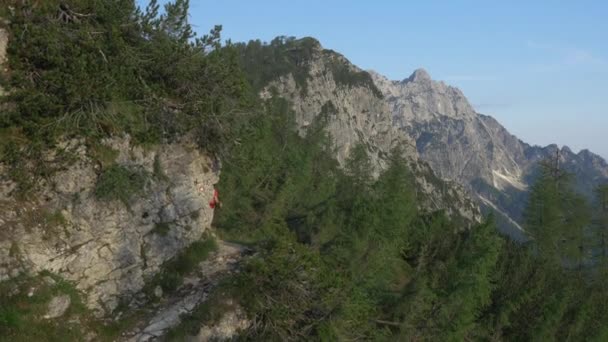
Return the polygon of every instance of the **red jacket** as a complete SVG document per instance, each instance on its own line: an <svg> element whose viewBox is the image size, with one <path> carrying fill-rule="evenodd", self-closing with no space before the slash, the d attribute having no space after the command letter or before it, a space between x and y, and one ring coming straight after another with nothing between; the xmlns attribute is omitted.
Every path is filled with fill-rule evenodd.
<svg viewBox="0 0 608 342"><path fill-rule="evenodd" d="M213 197L209 203L209 207L212 209L214 209L219 203L219 193L217 189L214 189Z"/></svg>

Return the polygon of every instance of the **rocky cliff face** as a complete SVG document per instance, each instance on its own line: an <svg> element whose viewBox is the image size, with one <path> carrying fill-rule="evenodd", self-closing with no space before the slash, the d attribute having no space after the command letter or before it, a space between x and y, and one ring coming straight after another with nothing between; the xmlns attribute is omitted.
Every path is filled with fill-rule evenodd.
<svg viewBox="0 0 608 342"><path fill-rule="evenodd" d="M412 167L416 175L419 188L423 193L423 206L432 210L443 209L466 219L476 221L481 217L475 204L470 201L460 186L455 183L444 185L424 162L418 159L415 139L399 125L395 124L395 105L387 99L395 89L390 87L390 81L385 84L376 81L376 88L370 75L352 64L340 54L330 50L324 50L317 41L311 56L300 68L308 70L305 88L301 87L290 73L270 82L261 93L262 99L277 94L286 99L293 105L299 132L304 135L307 128L321 116L325 116L327 123L327 129L334 143L338 160L341 164L348 158L351 149L357 144L364 144L368 150L368 154L376 167L376 173L386 166L386 158L394 147L399 146L412 163ZM414 99L413 103L423 104L429 101L423 91L433 83L425 72L420 71L412 75L410 85L412 94L423 93L420 99ZM470 108L465 100L453 106L449 97L436 105L436 112L440 110L442 105L449 106L456 115ZM458 90L442 85L442 91L452 98L464 97ZM441 191L453 199L450 203L443 203L438 199L447 197L438 195ZM444 95L430 94L438 98ZM428 113L424 107L420 112ZM369 83L360 81L367 78ZM434 115L429 114L429 120ZM335 72L338 67L340 72Z"/></svg>
<svg viewBox="0 0 608 342"><path fill-rule="evenodd" d="M485 208L495 210L503 219L502 230L518 239L524 239L520 224L525 205L527 190L533 178L539 161L556 155L558 150L556 145L544 147L528 145L511 134L492 117L476 113L460 90L432 80L425 70L416 70L410 77L400 81L391 81L376 73L371 73L375 83L385 96L393 115L393 126L398 128L415 141L417 151L421 159L427 161L438 175L445 179L451 180L463 185L474 195ZM560 163L564 169L575 174L579 189L588 195L599 182L608 180L608 167L602 158L587 151L576 154L566 147L559 150Z"/></svg>
<svg viewBox="0 0 608 342"><path fill-rule="evenodd" d="M523 188L523 184L516 184L522 175L518 163L513 157L518 153L523 157L523 151L512 141L515 139L489 118L485 119L477 115L464 96L458 89L446 85L442 82L432 81L424 70L417 70L408 78L400 82L392 82L375 73L374 80L379 84L383 84L382 89L386 95L386 100L391 106L393 117L393 125L405 132L415 141L417 150L421 158L428 161L436 172L442 177L463 183L474 178L478 178L500 187L505 181L513 180L512 184Z"/></svg>
<svg viewBox="0 0 608 342"><path fill-rule="evenodd" d="M381 156L397 146L403 147L408 155L415 156L414 142L406 134L393 127L390 109L385 101L369 88L362 86L351 86L339 83L332 72L332 67L337 64L343 65L350 73L362 72L342 56L336 53L325 50L317 43L311 58L307 63L308 73L307 86L305 91L297 84L292 74L284 76L270 83L262 94L263 99L271 96L271 89L276 90L280 96L287 99L293 104L299 131L303 134L320 114L328 115L328 129L337 149L337 158L341 163L345 161L354 145L362 143L369 147L370 156L376 165L382 167L384 161Z"/></svg>
<svg viewBox="0 0 608 342"><path fill-rule="evenodd" d="M59 151L71 154L76 161L69 166L38 185L39 191L29 200L19 200L11 195L16 185L7 178L0 164L0 280L25 272L48 270L74 282L86 295L87 305L101 312L108 312L116 307L120 297L134 295L144 286L145 280L158 271L161 265L191 243L199 239L210 226L214 214L207 204L213 195L213 184L218 181L218 173L211 160L188 141L146 149L131 144L128 137L105 140L102 147L114 155L112 164L147 174L144 186L128 205L116 200L99 200L95 194L95 188L100 176L101 166L84 142L73 140L65 142L58 149L47 153L45 162L53 163Z"/></svg>

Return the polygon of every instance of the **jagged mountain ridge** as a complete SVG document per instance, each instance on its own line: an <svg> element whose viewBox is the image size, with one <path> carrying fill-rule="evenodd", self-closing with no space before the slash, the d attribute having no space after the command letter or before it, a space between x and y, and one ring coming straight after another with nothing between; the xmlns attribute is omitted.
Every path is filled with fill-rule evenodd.
<svg viewBox="0 0 608 342"><path fill-rule="evenodd" d="M318 41L311 38L303 38L312 48L304 54L307 58L300 60L296 71L281 75L268 82L261 93L263 98L275 93L289 100L293 105L299 130L303 133L320 114L329 114L328 130L334 140L338 161L344 161L353 145L360 142L368 146L370 155L379 168L383 168L384 158L395 145L403 146L412 159L425 161L440 178L462 185L486 211L494 210L501 219L501 230L517 239L525 239L520 225L527 197L527 190L533 179L539 161L556 155L559 149L561 166L576 176L578 189L589 196L595 185L608 179L608 167L602 158L586 150L575 155L568 147L558 148L556 144L543 147L529 145L511 134L494 118L476 112L460 89L432 79L426 70L419 69L403 81L392 81L372 71L368 72L374 84L344 81L344 77L338 78L335 72L336 64L354 74L362 74L362 70L334 51L323 49Z"/></svg>
<svg viewBox="0 0 608 342"><path fill-rule="evenodd" d="M370 72L376 84L382 91L393 112L393 125L398 127L416 141L416 147L420 158L428 162L436 173L445 179L456 181L471 191L484 207L493 209L503 216L509 224L503 226L505 232L517 238L523 238L522 233L511 228L521 229L518 223L522 221L523 210L525 206L527 189L533 179L539 161L555 156L559 153L561 167L575 175L578 190L587 195L591 195L593 188L599 183L608 180L608 166L603 159L587 150L575 154L566 145L560 149L556 144L543 147L529 145L508 132L497 120L490 116L477 113L460 90L437 81L432 80L426 71L419 69L402 81L391 81L376 73Z"/></svg>

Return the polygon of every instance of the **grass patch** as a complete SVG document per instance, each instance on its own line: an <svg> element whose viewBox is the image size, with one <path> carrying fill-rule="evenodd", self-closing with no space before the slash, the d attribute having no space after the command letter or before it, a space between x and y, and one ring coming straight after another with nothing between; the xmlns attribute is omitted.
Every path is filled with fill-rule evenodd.
<svg viewBox="0 0 608 342"><path fill-rule="evenodd" d="M199 263L207 259L211 252L217 250L217 243L214 238L207 238L207 239L194 242L187 248L174 258L168 261L162 266L162 270L153 277L146 285L144 291L150 298L154 298L154 289L160 285L164 293L170 293L176 290L182 283L184 276L195 270Z"/></svg>
<svg viewBox="0 0 608 342"><path fill-rule="evenodd" d="M95 318L82 302L82 294L75 288L73 284L50 272L44 271L35 276L23 275L0 283L0 341L22 342L37 341L55 341L59 342L84 341L87 334L92 333L96 335L93 341L115 341L137 321L139 312L133 312L116 321L105 321ZM63 316L55 319L44 319L48 311L48 305L52 298L59 295L68 295L71 300L71 304ZM27 295L32 290L33 296Z"/></svg>
<svg viewBox="0 0 608 342"><path fill-rule="evenodd" d="M17 183L16 193L19 199L23 199L27 198L34 188L38 177L36 173L32 171L32 165L37 163L27 163L28 158L23 156L32 156L39 158L30 160L40 160L42 156L38 147L39 146L31 146L29 150L24 148L14 141L8 141L1 147L2 151L1 159L8 166L7 173L10 179Z"/></svg>
<svg viewBox="0 0 608 342"><path fill-rule="evenodd" d="M68 221L59 209L51 212L46 210L42 210L42 219L44 231L44 238L48 240L53 237L60 234L60 228L63 228L65 233L65 229L68 225Z"/></svg>
<svg viewBox="0 0 608 342"><path fill-rule="evenodd" d="M104 145L100 143L95 143L89 148L89 152L92 158L100 162L104 170L114 164L120 152L108 146Z"/></svg>
<svg viewBox="0 0 608 342"><path fill-rule="evenodd" d="M14 127L7 128L0 128L0 161L5 161L5 153L10 153L10 149L15 149L19 146L29 143L27 137L23 134L22 129Z"/></svg>
<svg viewBox="0 0 608 342"><path fill-rule="evenodd" d="M77 160L77 156L71 151L64 149L54 149L55 154L52 161L48 160L50 150L38 142L32 142L15 138L0 142L0 151L1 149L0 161L4 162L7 167L6 175L15 182L17 186L14 193L18 199L27 199L31 197L37 189L38 182L44 179L49 180L55 172L63 169Z"/></svg>
<svg viewBox="0 0 608 342"><path fill-rule="evenodd" d="M60 210L56 210L52 212L45 211L43 214L43 218L46 225L53 227L64 227L68 225L68 221L65 217L61 212Z"/></svg>
<svg viewBox="0 0 608 342"><path fill-rule="evenodd" d="M113 134L119 134L123 132L129 133L133 138L135 143L139 144L145 148L162 142L162 131L159 126L158 118L150 113L145 107L131 101L114 101L109 104L107 109L111 116L116 118L113 129Z"/></svg>
<svg viewBox="0 0 608 342"><path fill-rule="evenodd" d="M23 275L5 282L0 283L0 341L80 341L84 335L84 328L81 323L71 322L69 318L83 318L88 311L82 302L80 294L72 284L48 272L43 272L34 277ZM49 301L55 296L64 294L69 296L71 300L70 306L61 318L53 320L45 319L43 315L47 313ZM27 294L31 291L32 295Z"/></svg>
<svg viewBox="0 0 608 342"><path fill-rule="evenodd" d="M42 231L44 239L49 239L60 234L61 230L65 232L65 228L68 226L69 222L60 210L52 210L42 207L44 208L34 208L31 210L23 210L20 214L21 221L28 232L32 232L32 230L38 228Z"/></svg>
<svg viewBox="0 0 608 342"><path fill-rule="evenodd" d="M125 204L128 207L133 196L143 191L147 181L147 176L145 172L137 170L132 170L123 166L117 165L113 165L102 173L97 182L94 193L98 199L107 201L118 200Z"/></svg>

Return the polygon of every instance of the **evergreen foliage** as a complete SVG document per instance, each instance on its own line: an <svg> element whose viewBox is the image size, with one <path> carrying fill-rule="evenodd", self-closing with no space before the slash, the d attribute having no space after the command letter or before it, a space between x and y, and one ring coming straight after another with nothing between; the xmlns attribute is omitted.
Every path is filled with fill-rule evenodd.
<svg viewBox="0 0 608 342"><path fill-rule="evenodd" d="M132 0L111 1L73 0L65 2L52 0L41 2L9 1L14 8L9 18L10 43L8 51L8 68L10 72L7 82L9 110L0 113L0 128L6 129L14 127L22 131L30 141L43 141L50 145L60 136L105 136L111 134L128 133L141 142L161 142L195 128L199 131L202 146L212 150L222 145L238 122L235 118L245 100L247 89L239 69L235 50L220 43L221 26L217 26L207 35L196 39L187 17L189 0L178 0L165 4L163 14L159 10L159 4L154 0L143 10L138 9Z"/></svg>
<svg viewBox="0 0 608 342"><path fill-rule="evenodd" d="M280 36L274 39L269 43L265 43L259 40L252 40L247 43L239 43L235 45L239 51L242 66L250 83L257 92L279 77L291 74L303 95L307 95L310 66L315 58L315 53L319 56L325 56L328 62L326 66L330 71L336 84L343 87L365 87L371 90L376 97L383 98L382 92L377 88L370 75L364 71L356 71L350 66L346 64L346 60L336 52L329 50L322 50L319 42L313 38L307 37L300 39L293 37Z"/></svg>
<svg viewBox="0 0 608 342"><path fill-rule="evenodd" d="M540 164L540 174L530 193L528 206L525 211L526 227L534 239L539 250L541 256L551 259L559 263L564 262L580 265L587 251L584 241L585 231L589 226L591 217L591 210L583 197L575 192L572 187L572 176L559 169L556 161L552 160Z"/></svg>
<svg viewBox="0 0 608 342"><path fill-rule="evenodd" d="M94 192L95 196L101 200L119 200L128 207L133 196L142 192L147 182L148 175L144 171L138 170L132 170L126 167L117 165L113 165L104 171L100 176L96 184Z"/></svg>
<svg viewBox="0 0 608 342"><path fill-rule="evenodd" d="M255 40L246 44L220 44L219 25L204 37L197 37L188 23L188 0L178 0L166 4L162 13L156 0L140 11L132 1L52 0L35 2L11 1L9 65L7 108L0 113L0 134L11 141L0 141L2 160L24 190L35 187L35 178L47 176L55 167L32 166L60 136L87 137L102 168L94 194L101 200L119 200L127 205L133 196L141 195L149 175L115 164L116 152L95 144L97 138L127 132L141 143L163 143L194 129L202 148L222 154L223 169L220 184L223 206L216 208L214 224L222 237L248 244L257 252L243 264L240 272L220 286L217 298L230 297L243 306L254 324L241 337L252 340L433 340L445 341L480 340L606 340L608 311L606 235L608 224L608 187L598 187L598 203L592 208L572 188L569 177L553 162L543 164L527 204L525 227L533 239L526 245L517 245L497 235L492 217L472 227L440 211L430 212L420 208L422 192L416 190L414 177L422 177L442 189L442 181L432 174L414 174L398 148L388 156L388 167L375 179L366 146L356 146L342 169L333 157L331 137L325 132L325 120L336 108L328 102L303 137L297 134L290 102L275 96L259 103L254 95L272 80L290 73L304 94L307 89L309 63L318 43L312 39L278 38L267 44ZM82 340L81 331L39 319L50 295L62 291L46 284L34 299L0 290L0 340ZM149 280L145 291L150 294L158 285L166 292L174 291L189 273L216 248L214 240L199 241L164 265L160 273ZM367 74L353 73L334 54L333 77L341 86L370 86ZM189 333L202 320L218 320L222 306L205 305L184 320ZM157 160L152 175L159 181L167 180ZM170 233L170 223L158 223L155 233ZM47 222L61 225L62 217L49 213ZM175 328L170 336L184 337ZM8 289L9 283L1 283L0 289ZM26 286L35 280L24 278ZM42 332L27 331L30 326Z"/></svg>

